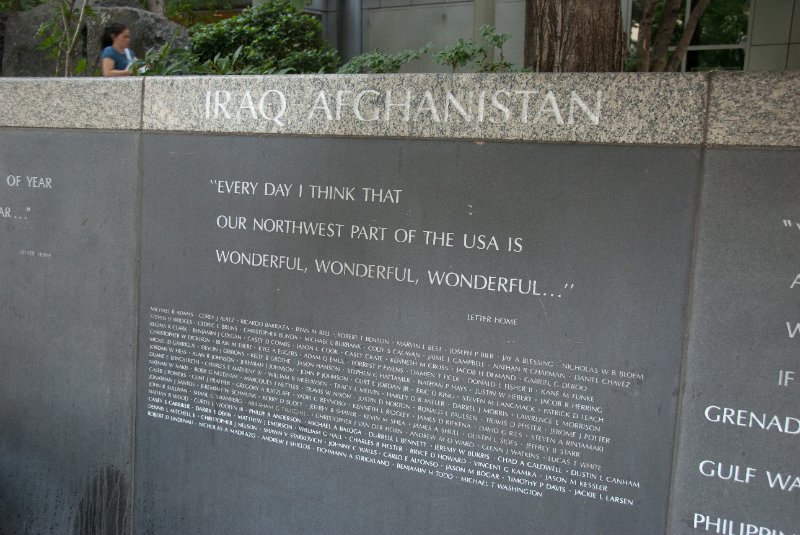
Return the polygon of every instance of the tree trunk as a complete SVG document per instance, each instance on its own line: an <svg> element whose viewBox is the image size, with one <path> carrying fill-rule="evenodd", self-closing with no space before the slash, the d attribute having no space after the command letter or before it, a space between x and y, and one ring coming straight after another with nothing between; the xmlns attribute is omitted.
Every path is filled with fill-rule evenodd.
<svg viewBox="0 0 800 535"><path fill-rule="evenodd" d="M642 14L639 23L638 37L636 43L636 49L637 71L642 72L648 72L650 69L650 58L652 46L651 39L651 33L657 5L657 0L642 0Z"/></svg>
<svg viewBox="0 0 800 535"><path fill-rule="evenodd" d="M666 67L666 71L679 71L681 62L687 50L700 19L708 6L711 0L699 0L691 12L688 20L684 27L684 31Z"/></svg>
<svg viewBox="0 0 800 535"><path fill-rule="evenodd" d="M683 26L683 31L674 50L670 54L669 47L682 10L681 0L666 0L656 36L652 36L653 21L658 0L644 0L642 6L642 17L640 21L639 32L636 48L637 52L637 72L654 72L675 71L679 69L700 19L708 6L711 0L697 0Z"/></svg>
<svg viewBox="0 0 800 535"><path fill-rule="evenodd" d="M668 55L668 49L682 9L681 0L666 0L662 17L659 26L657 34L653 40L653 45L650 66L649 70L653 72L660 72L664 71L667 63Z"/></svg>
<svg viewBox="0 0 800 535"><path fill-rule="evenodd" d="M148 10L163 17L166 17L165 8L165 0L147 0Z"/></svg>
<svg viewBox="0 0 800 535"><path fill-rule="evenodd" d="M621 26L621 13L619 0L526 0L525 41L525 66L539 72L613 72L622 70L625 48L625 41Z"/></svg>
<svg viewBox="0 0 800 535"><path fill-rule="evenodd" d="M534 0L525 0L524 31L524 53L523 64L525 68L532 68L535 62L535 51L537 47L533 45L536 40L536 32Z"/></svg>

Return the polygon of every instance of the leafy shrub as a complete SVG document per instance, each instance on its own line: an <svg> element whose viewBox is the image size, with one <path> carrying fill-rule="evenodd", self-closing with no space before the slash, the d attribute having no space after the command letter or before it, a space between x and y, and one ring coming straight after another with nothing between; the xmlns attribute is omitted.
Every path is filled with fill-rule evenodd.
<svg viewBox="0 0 800 535"><path fill-rule="evenodd" d="M191 50L200 64L224 57L231 57L241 48L237 59L240 69L254 69L260 72L276 71L304 73L333 72L339 63L338 53L323 39L321 23L312 16L298 11L286 0L273 0L246 9L239 15L213 24L196 26L191 29Z"/></svg>
<svg viewBox="0 0 800 535"><path fill-rule="evenodd" d="M135 75L150 76L199 75L247 75L286 74L287 70L243 65L240 60L243 47L241 46L230 56L223 56L219 53L213 58L200 63L195 55L185 48L173 48L172 43L168 43L159 48L148 50L144 57L134 62L132 71Z"/></svg>
<svg viewBox="0 0 800 535"><path fill-rule="evenodd" d="M0 0L0 13L8 13L27 10L44 3L44 0Z"/></svg>
<svg viewBox="0 0 800 535"><path fill-rule="evenodd" d="M339 74L382 73L397 73L403 65L413 60L418 59L430 50L430 43L418 50L405 50L393 55L383 50L378 49L372 52L364 53L354 57L339 69Z"/></svg>
<svg viewBox="0 0 800 535"><path fill-rule="evenodd" d="M478 72L508 72L513 69L513 65L505 60L502 46L513 36L509 34L497 34L494 28L488 25L484 25L479 29L485 42L482 46L477 44L472 40L465 40L461 38L453 45L444 49L433 58L434 62L450 66L454 73L457 68L462 68L469 65ZM489 53L495 48L499 51L499 60L490 62Z"/></svg>
<svg viewBox="0 0 800 535"><path fill-rule="evenodd" d="M87 63L85 58L75 58L78 41L86 18L93 18L97 15L86 0L81 3L79 10L76 0L59 0L54 3L55 11L47 21L40 25L36 33L37 37L43 38L37 48L46 52L49 59L53 59L55 64L55 76L63 76L68 77L81 74L86 71ZM73 67L73 61L77 59L77 63Z"/></svg>
<svg viewBox="0 0 800 535"><path fill-rule="evenodd" d="M487 45L483 49L483 60L479 66L479 72L508 72L513 69L513 65L504 58L503 46L513 35L509 33L497 34L493 26L487 25L480 26L480 31ZM500 57L495 61L490 61L488 51L496 48Z"/></svg>
<svg viewBox="0 0 800 535"><path fill-rule="evenodd" d="M196 59L188 49L182 48L174 48L172 40L156 49L154 48L147 51L143 58L136 59L132 67L132 73L140 75L163 76L195 74L198 69L198 65Z"/></svg>
<svg viewBox="0 0 800 535"><path fill-rule="evenodd" d="M471 40L465 40L461 37L457 42L449 47L447 47L433 57L433 61L445 65L449 65L455 74L456 68L468 66L468 64L477 62L482 49Z"/></svg>

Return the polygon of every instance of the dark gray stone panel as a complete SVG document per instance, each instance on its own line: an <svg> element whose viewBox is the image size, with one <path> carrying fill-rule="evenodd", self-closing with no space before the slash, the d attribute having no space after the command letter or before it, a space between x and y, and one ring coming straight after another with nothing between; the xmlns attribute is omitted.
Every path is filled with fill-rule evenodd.
<svg viewBox="0 0 800 535"><path fill-rule="evenodd" d="M796 330L800 317L800 261L800 184L797 173L800 157L797 151L712 149L706 155L692 309L675 482L672 533L681 534L767 532L800 533L800 454L800 334Z"/></svg>
<svg viewBox="0 0 800 535"><path fill-rule="evenodd" d="M130 531L130 499L132 488L132 439L134 362L136 238L134 230L136 218L138 135L126 133L0 129L0 369L0 533L122 533Z"/></svg>
<svg viewBox="0 0 800 535"><path fill-rule="evenodd" d="M424 141L229 137L148 134L144 136L143 200L136 464L137 533L443 533L652 534L665 532L699 154L698 149L536 145ZM438 286L429 284L427 270L519 278L521 287L536 279L536 295ZM317 273L315 258L410 268L418 284ZM402 189L399 202L385 204L309 198L310 185ZM334 238L251 230L253 218L343 223L346 236ZM226 264L218 261L218 251L256 252L299 259L307 272ZM460 243L465 232L498 236L501 251L466 250ZM487 411L510 399L509 392L525 393L530 409L509 409L491 423ZM352 224L387 227L385 241L349 239ZM224 181L258 181L258 195L219 193ZM454 247L425 246L422 230L454 232ZM405 464L423 468L421 473L358 459L385 460L400 445ZM379 412L369 413L370 395L362 380L380 356L381 372L370 380ZM264 410L251 436L244 434L257 399L246 397L252 384ZM265 182L294 185L288 197L263 196ZM245 230L219 229L218 216L245 217ZM428 431L420 431L422 405L441 408ZM508 483L514 461L531 463L522 483ZM393 242L396 228L417 229L417 238L410 245ZM394 424L385 409L404 394L410 396ZM451 454L464 462L440 456L455 438L472 443ZM428 369L439 375L425 395L418 390ZM507 236L522 237L522 252L505 252ZM593 498L574 495L582 483L597 485ZM502 376L485 374L504 362L518 367ZM335 345L348 340L360 344L359 355ZM584 447L557 443L581 424L573 438ZM324 366L336 366L338 378L324 379ZM416 449L403 440L415 437L426 444ZM602 450L585 447L592 433ZM495 317L516 319L516 325L497 324ZM491 465L480 477L482 453ZM461 481L468 476L485 481L487 486ZM332 418L349 414L345 428ZM454 348L474 351L471 357L459 356ZM322 353L337 348L338 362ZM309 378L325 383L316 392ZM514 436L522 422L533 426ZM550 425L530 418L552 418ZM498 482L518 490L500 490Z"/></svg>

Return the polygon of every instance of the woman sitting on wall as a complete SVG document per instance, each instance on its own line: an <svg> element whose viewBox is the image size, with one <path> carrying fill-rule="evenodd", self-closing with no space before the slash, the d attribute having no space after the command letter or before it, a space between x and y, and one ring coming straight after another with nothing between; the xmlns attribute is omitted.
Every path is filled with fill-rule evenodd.
<svg viewBox="0 0 800 535"><path fill-rule="evenodd" d="M100 55L102 74L105 77L131 76L130 66L136 58L133 53L128 47L130 43L130 31L127 26L119 23L114 23L105 29L103 33L101 45L103 49Z"/></svg>

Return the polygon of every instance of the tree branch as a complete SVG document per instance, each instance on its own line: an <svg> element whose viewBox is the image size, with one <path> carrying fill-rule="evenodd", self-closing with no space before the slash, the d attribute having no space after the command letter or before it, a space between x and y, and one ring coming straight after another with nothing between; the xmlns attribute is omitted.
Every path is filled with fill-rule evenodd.
<svg viewBox="0 0 800 535"><path fill-rule="evenodd" d="M651 36L652 28L656 8L657 0L643 0L642 5L642 15L639 24L638 36L636 44L637 64L637 71L642 72L648 72L650 68Z"/></svg>
<svg viewBox="0 0 800 535"><path fill-rule="evenodd" d="M59 6L59 12L61 16L62 25L57 45L58 47L58 51L56 59L55 76L59 76L61 73L61 57L65 47L69 30L69 19L67 15L69 9L71 9L71 5L63 1Z"/></svg>
<svg viewBox="0 0 800 535"><path fill-rule="evenodd" d="M525 0L524 40L524 51L523 66L526 68L533 68L535 64L536 47L535 44L536 36L535 19L536 13L534 0Z"/></svg>
<svg viewBox="0 0 800 535"><path fill-rule="evenodd" d="M674 72L678 70L687 50L700 19L708 6L711 0L699 0L691 12L686 24L683 32L675 50L670 58L665 70Z"/></svg>
<svg viewBox="0 0 800 535"><path fill-rule="evenodd" d="M660 72L664 70L667 62L668 50L681 10L681 0L666 0L664 10L657 34L653 42L653 47L651 57L650 71L655 72Z"/></svg>
<svg viewBox="0 0 800 535"><path fill-rule="evenodd" d="M86 11L88 0L83 0L81 7L78 21L72 38L66 52L65 65L65 77L71 76L71 59L79 36L81 32L81 28L85 19Z"/></svg>

